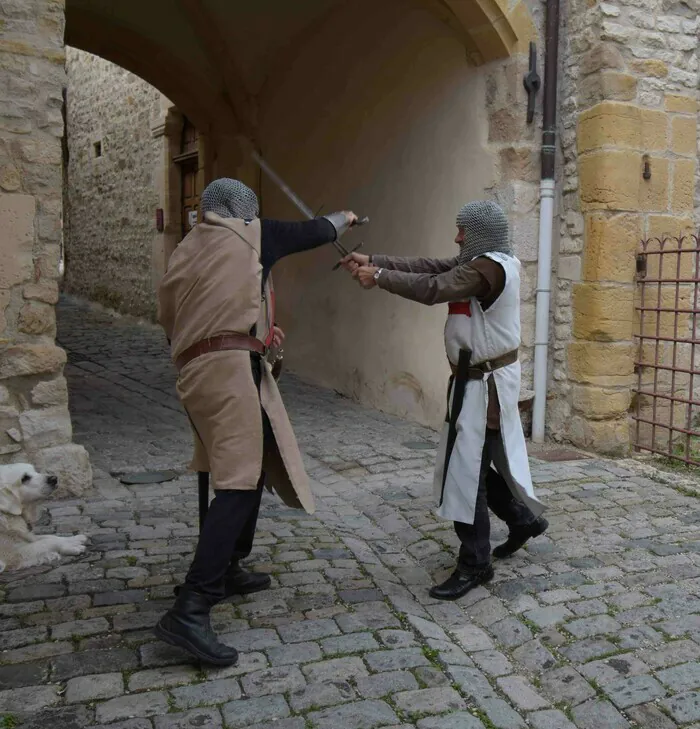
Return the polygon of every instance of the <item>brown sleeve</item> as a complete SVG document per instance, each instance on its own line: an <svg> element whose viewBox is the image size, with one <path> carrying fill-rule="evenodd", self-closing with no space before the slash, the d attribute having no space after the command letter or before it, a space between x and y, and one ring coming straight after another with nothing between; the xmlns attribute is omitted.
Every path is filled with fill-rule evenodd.
<svg viewBox="0 0 700 729"><path fill-rule="evenodd" d="M480 302L484 310L488 309L500 295L505 287L506 280L505 271L501 265L495 261L485 256L481 256L471 261L469 265L478 271L488 283L488 291L480 298Z"/></svg>
<svg viewBox="0 0 700 729"><path fill-rule="evenodd" d="M410 273L394 270L385 270L379 275L377 283L382 289L414 301L428 305L461 301L471 297L481 298L489 293L489 285L487 279L475 268L468 264L459 265L444 273L437 274L419 273Z"/></svg>
<svg viewBox="0 0 700 729"><path fill-rule="evenodd" d="M447 272L456 266L458 262L457 257L446 259L440 259L413 257L401 257L377 255L372 255L371 260L371 265L381 268L412 273L428 273L437 274Z"/></svg>

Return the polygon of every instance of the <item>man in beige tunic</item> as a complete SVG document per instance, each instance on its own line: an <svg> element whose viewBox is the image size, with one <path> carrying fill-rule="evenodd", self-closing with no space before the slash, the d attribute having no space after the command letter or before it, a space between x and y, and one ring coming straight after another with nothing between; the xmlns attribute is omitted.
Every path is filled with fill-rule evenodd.
<svg viewBox="0 0 700 729"><path fill-rule="evenodd" d="M205 219L188 234L172 255L159 289L159 319L171 344L172 357L179 372L177 391L190 419L196 440L192 469L211 473L215 495L203 524L195 555L184 584L178 589L175 604L156 625L156 635L171 644L183 647L203 662L227 666L237 661L237 651L217 640L209 621L211 606L228 596L267 588L270 578L244 571L238 562L251 551L263 485L275 489L286 505L314 512L313 500L297 443L265 354L279 332L274 325L274 295L269 269L282 257L334 241L357 220L353 213L343 212L296 224L258 218L258 201L254 192L238 181L225 178L212 182L203 193L200 205Z"/></svg>

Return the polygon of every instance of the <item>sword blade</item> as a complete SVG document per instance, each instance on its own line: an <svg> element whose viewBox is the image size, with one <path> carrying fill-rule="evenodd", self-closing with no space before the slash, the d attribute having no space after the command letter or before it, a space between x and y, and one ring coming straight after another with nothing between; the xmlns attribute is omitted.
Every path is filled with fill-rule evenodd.
<svg viewBox="0 0 700 729"><path fill-rule="evenodd" d="M295 206L301 212L309 219L314 219L314 215L310 208L304 204L302 200L296 195L267 163L256 151L252 151L252 157L264 172L274 181L277 186Z"/></svg>
<svg viewBox="0 0 700 729"><path fill-rule="evenodd" d="M311 210L289 187L257 152L253 150L251 155L255 161L285 195L306 218L311 220L316 217ZM337 240L332 242L338 252L344 257L348 255L347 249Z"/></svg>

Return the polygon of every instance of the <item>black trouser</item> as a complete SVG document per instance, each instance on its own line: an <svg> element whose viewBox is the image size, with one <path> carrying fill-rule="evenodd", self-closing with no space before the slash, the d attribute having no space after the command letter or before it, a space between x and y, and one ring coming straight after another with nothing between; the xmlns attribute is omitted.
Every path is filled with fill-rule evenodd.
<svg viewBox="0 0 700 729"><path fill-rule="evenodd" d="M216 490L203 524L194 558L184 584L216 601L224 598L224 577L231 563L247 557L252 550L265 477L262 472L255 490ZM274 438L271 425L267 416L261 407L263 438L264 446ZM254 379L259 390L261 376L259 360L256 355L250 355Z"/></svg>
<svg viewBox="0 0 700 729"><path fill-rule="evenodd" d="M459 567L465 571L477 571L489 565L491 561L490 528L489 508L512 529L529 525L537 518L523 502L514 497L508 485L508 481L512 481L499 430L486 429L473 524L454 522L455 530L460 540ZM493 462L497 471L490 467Z"/></svg>

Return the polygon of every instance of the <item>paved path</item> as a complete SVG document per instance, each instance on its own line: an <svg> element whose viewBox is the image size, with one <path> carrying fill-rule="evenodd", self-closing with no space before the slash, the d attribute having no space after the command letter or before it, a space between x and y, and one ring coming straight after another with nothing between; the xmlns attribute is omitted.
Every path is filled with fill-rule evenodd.
<svg viewBox="0 0 700 729"><path fill-rule="evenodd" d="M91 534L91 546L85 557L58 566L0 578L0 713L0 727L68 729L108 725L113 729L262 728L287 729L516 729L700 728L700 507L690 484L631 461L586 459L552 462L546 453L531 462L540 493L550 506L551 531L516 557L497 566L496 580L455 604L429 600L426 588L454 564L456 540L448 524L431 515L430 487L433 451L414 447L435 445L436 434L284 377L284 391L318 497L318 513L311 517L284 507L266 495L253 561L273 576L272 590L217 607L214 627L242 652L238 667L203 671L180 652L154 640L150 631L187 566L196 536L196 484L184 468L190 446L187 422L173 395L173 374L159 330L65 301L60 310L60 341L69 352L69 376L76 439L89 449L95 466L95 491L86 499L53 503L46 532ZM166 484L124 487L113 474L161 467L178 471L178 478ZM499 524L493 541L505 535Z"/></svg>

